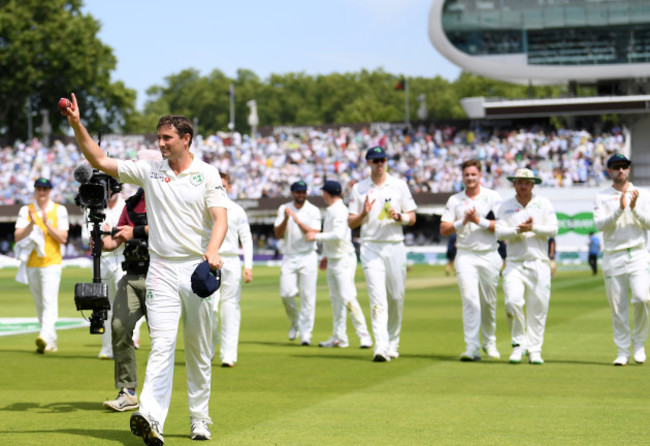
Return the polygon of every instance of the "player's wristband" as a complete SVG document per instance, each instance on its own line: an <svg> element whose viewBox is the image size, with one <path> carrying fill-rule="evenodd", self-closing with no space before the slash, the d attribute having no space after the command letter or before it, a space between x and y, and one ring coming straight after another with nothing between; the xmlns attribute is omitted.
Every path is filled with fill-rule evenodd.
<svg viewBox="0 0 650 446"><path fill-rule="evenodd" d="M482 216L479 220L478 224L481 228L488 229L489 229L490 225L490 221L483 217Z"/></svg>
<svg viewBox="0 0 650 446"><path fill-rule="evenodd" d="M148 236L146 232L144 224L139 226L135 226L133 230L133 237L137 239L141 239L146 240L148 239Z"/></svg>
<svg viewBox="0 0 650 446"><path fill-rule="evenodd" d="M457 231L464 226L463 224L463 220L458 219L460 220L455 221L453 225L456 231Z"/></svg>
<svg viewBox="0 0 650 446"><path fill-rule="evenodd" d="M409 224L411 220L409 214L403 213L405 214L400 214L401 218L400 219L402 225L405 226Z"/></svg>

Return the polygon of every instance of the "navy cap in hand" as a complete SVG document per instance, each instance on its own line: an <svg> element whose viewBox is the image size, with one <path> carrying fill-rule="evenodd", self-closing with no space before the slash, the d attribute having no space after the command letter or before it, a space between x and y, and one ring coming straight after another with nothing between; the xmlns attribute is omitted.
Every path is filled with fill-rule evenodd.
<svg viewBox="0 0 650 446"><path fill-rule="evenodd" d="M200 297L205 298L209 297L219 289L221 282L221 270L211 270L209 263L206 259L197 266L191 277L191 287L193 292Z"/></svg>

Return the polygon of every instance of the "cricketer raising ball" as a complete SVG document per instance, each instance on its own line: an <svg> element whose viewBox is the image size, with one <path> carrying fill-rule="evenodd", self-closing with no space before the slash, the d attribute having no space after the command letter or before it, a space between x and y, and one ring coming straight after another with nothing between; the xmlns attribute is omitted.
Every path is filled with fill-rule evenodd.
<svg viewBox="0 0 650 446"><path fill-rule="evenodd" d="M68 107L72 107L72 105L71 101L66 98L61 98L58 103L58 107L62 114L64 115L66 114L66 110Z"/></svg>

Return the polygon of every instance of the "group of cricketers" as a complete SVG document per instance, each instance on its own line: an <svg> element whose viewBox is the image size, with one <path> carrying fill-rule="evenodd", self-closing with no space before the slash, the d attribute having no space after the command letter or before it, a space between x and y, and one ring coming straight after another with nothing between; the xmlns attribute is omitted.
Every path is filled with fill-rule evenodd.
<svg viewBox="0 0 650 446"><path fill-rule="evenodd" d="M64 110L83 154L92 166L124 182L139 185L147 216L147 226L128 227L131 238L135 232L148 237L150 258L141 297L128 304L123 317L137 321L145 308L151 339L151 350L139 402L135 392L136 380L125 388L115 379L121 394L104 406L120 411L140 408L130 418L130 430L148 445L164 445L163 426L169 409L178 323L183 319L191 438L195 440L211 440L208 411L213 357L218 349L221 366L231 368L236 363L240 320L241 283L253 280L252 238L246 212L226 196L231 186L231 177L198 159L189 150L193 136L192 124L183 116L163 116L158 125L158 145L162 158L123 162L106 156L81 124L78 101L73 94L72 105ZM387 362L398 358L407 269L403 227L415 224L416 205L406 182L386 172L387 155L383 147L373 147L365 153L371 176L353 185L346 208L340 183L328 179L321 187L326 209L323 226L319 209L307 200L307 184L300 180L290 185L292 201L279 207L274 226L275 235L284 240L279 293L289 321L288 339L310 347L314 325L318 266L317 242L322 244L333 317L331 336L317 345L328 348L348 348L347 318L349 314L361 348L373 348L372 361ZM455 267L461 297L465 348L459 360L500 359L496 338L496 291L501 274L512 349L508 362L543 364L542 348L551 292L551 272L547 241L557 235L558 223L551 201L532 193L535 185L542 182L530 169L520 168L510 177L516 195L504 201L498 193L481 185L482 165L477 159L462 163L463 190L450 197L441 218L441 236L457 235ZM649 194L629 183L630 159L617 153L606 162L612 186L596 195L594 207L595 228L603 232L604 252L602 267L611 310L617 355L614 365L625 366L631 355L637 364L646 361L644 345L648 335L650 303L650 260L646 243L650 220ZM36 343L39 354L58 351L54 326L61 269L60 245L67 240L68 224L66 209L49 199L52 183L43 177L35 182L35 203L21 208L14 236L25 254L26 277L35 301L41 329ZM203 260L222 272L221 288L206 299L193 294L190 275ZM360 259L368 289L372 337L358 299L354 279L358 259L351 241L351 230L360 228ZM118 267L122 251L107 253L101 263L109 275L123 276ZM107 226L115 226L120 213L111 214L114 205L123 208L125 204L112 196L108 211ZM100 358L113 357L110 334L104 337ZM507 258L505 270L498 249L498 240L507 242ZM629 293L633 307L633 329L628 325ZM244 253L243 270L239 254L241 245Z"/></svg>

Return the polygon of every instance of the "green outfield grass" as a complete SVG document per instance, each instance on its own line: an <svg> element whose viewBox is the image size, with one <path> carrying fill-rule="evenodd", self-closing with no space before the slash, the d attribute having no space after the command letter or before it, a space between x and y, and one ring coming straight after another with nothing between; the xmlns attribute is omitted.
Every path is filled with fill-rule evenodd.
<svg viewBox="0 0 650 446"><path fill-rule="evenodd" d="M464 350L460 300L454 278L445 277L442 267L414 266L409 272L399 359L386 363L372 363L372 350L358 349L358 340L349 326L350 349L328 349L300 346L287 340L288 322L278 295L279 268L256 267L254 283L245 285L239 362L231 370L214 365L211 405L213 444L224 445L619 445L649 444L646 422L650 419L650 365L611 366L616 353L611 334L611 321L601 276L593 277L586 271L560 271L554 280L543 355L547 363L541 366L507 364L511 350L501 291L498 309L498 344L503 360L461 364L457 357ZM115 397L112 362L97 359L100 341L85 329L59 330L59 352L42 356L34 352L35 334L0 337L0 445L138 445L143 443L129 432L129 413L111 413L100 407L103 400ZM179 340L170 412L163 430L167 445L190 444L183 345ZM13 281L16 269L0 270L0 317L29 317L35 314L28 288ZM90 280L90 270L65 268L59 303L61 317L77 317L71 293L75 282ZM324 274L320 273L314 343L327 339L331 331L331 312ZM139 372L143 379L149 344L146 329L138 356ZM360 302L367 316L368 302L366 288L359 268L357 276Z"/></svg>

